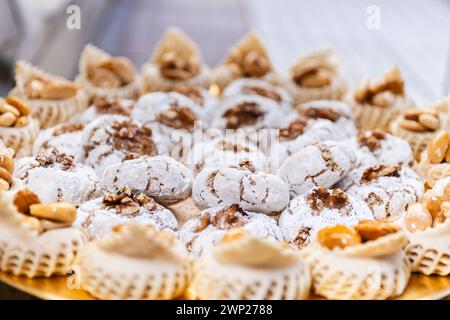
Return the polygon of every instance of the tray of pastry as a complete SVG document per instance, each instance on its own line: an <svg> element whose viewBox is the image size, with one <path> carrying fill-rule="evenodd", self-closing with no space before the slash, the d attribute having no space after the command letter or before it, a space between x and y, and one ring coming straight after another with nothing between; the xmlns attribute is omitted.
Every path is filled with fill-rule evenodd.
<svg viewBox="0 0 450 320"><path fill-rule="evenodd" d="M42 299L314 299L440 299L450 294L450 170L449 99L418 106L408 95L407 84L395 65L374 79L365 79L351 87L340 70L336 51L325 48L299 58L287 72L275 69L260 37L253 32L237 42L214 69L203 63L198 46L182 31L173 27L167 31L139 72L127 57L115 57L89 43L81 53L78 75L73 82L48 73L24 61L16 62L15 87L0 104L0 282Z"/></svg>

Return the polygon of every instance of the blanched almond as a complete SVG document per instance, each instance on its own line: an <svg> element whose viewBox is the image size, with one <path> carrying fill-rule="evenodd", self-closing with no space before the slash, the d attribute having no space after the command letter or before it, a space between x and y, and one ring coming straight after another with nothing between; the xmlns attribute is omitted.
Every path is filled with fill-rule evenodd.
<svg viewBox="0 0 450 320"><path fill-rule="evenodd" d="M15 115L11 112L7 112L0 115L0 126L5 127L9 127L15 123L17 119L16 115Z"/></svg>
<svg viewBox="0 0 450 320"><path fill-rule="evenodd" d="M6 98L6 102L17 109L20 113L20 114L25 116L30 114L30 110L26 104L25 102L18 98L13 96L9 96Z"/></svg>
<svg viewBox="0 0 450 320"><path fill-rule="evenodd" d="M0 179L2 179L6 181L11 185L13 184L13 179L12 175L5 169L6 168L0 167Z"/></svg>
<svg viewBox="0 0 450 320"><path fill-rule="evenodd" d="M425 208L419 203L413 203L408 205L407 212L405 216L405 225L407 229L411 232L422 231L432 226L433 220L431 215L426 208Z"/></svg>
<svg viewBox="0 0 450 320"><path fill-rule="evenodd" d="M379 107L383 108L387 108L393 104L395 100L395 97L391 92L387 91L383 91L385 92L380 92L376 94L372 97L372 104Z"/></svg>
<svg viewBox="0 0 450 320"><path fill-rule="evenodd" d="M436 130L438 129L440 125L439 118L433 115L429 114L422 114L418 116L418 121L426 127L431 130Z"/></svg>
<svg viewBox="0 0 450 320"><path fill-rule="evenodd" d="M20 111L11 105L7 103L3 102L1 103L0 104L0 114L7 113L5 112L10 112L14 114L16 117L20 116Z"/></svg>
<svg viewBox="0 0 450 320"><path fill-rule="evenodd" d="M19 117L15 123L15 127L26 127L24 126L28 125L28 117L26 116L22 116L20 117Z"/></svg>
<svg viewBox="0 0 450 320"><path fill-rule="evenodd" d="M76 95L77 91L77 87L74 85L69 83L57 82L50 82L45 85L45 86L41 94L41 98L44 99L57 100L61 100L70 98Z"/></svg>
<svg viewBox="0 0 450 320"><path fill-rule="evenodd" d="M30 206L30 214L33 216L58 222L65 222L70 223L74 221L76 217L76 207L71 204L67 203L52 203L50 204L34 204Z"/></svg>
<svg viewBox="0 0 450 320"><path fill-rule="evenodd" d="M434 140L428 145L428 149L427 149L429 161L432 163L441 163L444 159L446 155L448 148L450 140L450 137L447 131L443 131L439 133L438 133Z"/></svg>
<svg viewBox="0 0 450 320"><path fill-rule="evenodd" d="M415 108L417 109L412 109L408 110L403 113L403 117L408 120L411 120L418 121L420 115L425 114L427 114L438 117L438 112L436 112L436 110L431 109Z"/></svg>
<svg viewBox="0 0 450 320"><path fill-rule="evenodd" d="M2 167L8 171L11 175L14 173L14 161L10 156L6 155L0 155L0 167Z"/></svg>
<svg viewBox="0 0 450 320"><path fill-rule="evenodd" d="M427 131L427 127L426 127L422 124L416 121L403 119L399 122L399 126L404 129L409 131L420 132L425 132Z"/></svg>
<svg viewBox="0 0 450 320"><path fill-rule="evenodd" d="M302 76L300 82L302 86L310 88L316 88L325 86L330 84L332 79L330 72L320 69L315 72L309 73L308 73Z"/></svg>

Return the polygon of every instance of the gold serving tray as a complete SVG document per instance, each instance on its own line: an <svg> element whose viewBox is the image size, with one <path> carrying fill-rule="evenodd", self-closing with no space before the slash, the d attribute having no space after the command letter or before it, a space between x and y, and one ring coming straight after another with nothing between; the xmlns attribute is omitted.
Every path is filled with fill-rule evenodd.
<svg viewBox="0 0 450 320"><path fill-rule="evenodd" d="M86 291L78 289L69 289L68 283L69 277L55 277L49 278L29 279L25 277L20 277L0 272L0 281L13 288L38 298L48 300L94 300ZM412 300L421 299L432 300L443 299L450 296L450 277L426 276L413 274L411 279L407 288L403 294L394 300ZM314 300L323 299L312 294L309 299Z"/></svg>

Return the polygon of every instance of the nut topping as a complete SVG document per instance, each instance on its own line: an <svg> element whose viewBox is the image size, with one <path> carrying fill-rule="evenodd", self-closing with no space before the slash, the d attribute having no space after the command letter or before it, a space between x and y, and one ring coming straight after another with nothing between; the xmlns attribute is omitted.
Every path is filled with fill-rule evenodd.
<svg viewBox="0 0 450 320"><path fill-rule="evenodd" d="M130 120L119 121L113 122L111 126L115 131L113 135L112 143L113 147L117 150L125 150L131 153L135 153L139 155L149 155L151 156L156 154L156 146L152 138L152 131L150 127L145 126L138 126L134 121Z"/></svg>
<svg viewBox="0 0 450 320"><path fill-rule="evenodd" d="M157 121L167 126L177 129L185 129L189 131L193 131L196 119L195 113L190 109L186 107L179 106L173 105L169 110L159 113L157 117Z"/></svg>
<svg viewBox="0 0 450 320"><path fill-rule="evenodd" d="M414 110L406 111L403 115L403 119L400 121L399 126L404 129L409 131L420 132L434 131L440 128L439 113L434 110L426 109L412 109Z"/></svg>
<svg viewBox="0 0 450 320"><path fill-rule="evenodd" d="M337 248L343 248L354 245L359 245L362 241L361 236L353 228L342 225L334 225L336 226L326 227L320 230L317 235L317 239L322 246L329 249Z"/></svg>
<svg viewBox="0 0 450 320"><path fill-rule="evenodd" d="M210 225L212 225L219 229L226 230L237 227L240 227L244 225L244 221L236 214L239 213L243 216L246 216L247 214L237 203L232 205L224 208L217 212L213 218L208 212L203 214L200 218L200 222L194 232L200 232L207 228Z"/></svg>
<svg viewBox="0 0 450 320"><path fill-rule="evenodd" d="M329 120L333 122L337 121L341 116L342 115L330 108L304 108L301 104L297 109L298 112L302 115L308 118L313 119L325 119Z"/></svg>
<svg viewBox="0 0 450 320"><path fill-rule="evenodd" d="M41 204L33 204L29 206L30 215L41 219L45 219L56 222L72 224L75 220L77 211L75 206L71 204L65 203L57 203L45 204L39 203Z"/></svg>
<svg viewBox="0 0 450 320"><path fill-rule="evenodd" d="M21 100L17 98L12 96L8 96L4 101L0 101L0 127L15 127L19 128L28 125L28 116L30 112L28 106Z"/></svg>
<svg viewBox="0 0 450 320"><path fill-rule="evenodd" d="M185 59L179 55L174 51L170 51L163 54L159 62L160 66L160 71L162 76L168 79L175 80L186 80L190 79L194 77L199 73L200 69L200 63L198 60L198 58L193 56L188 59Z"/></svg>
<svg viewBox="0 0 450 320"><path fill-rule="evenodd" d="M249 171L253 173L257 172L255 167L250 160L244 159L246 160L241 160L237 167L240 169Z"/></svg>
<svg viewBox="0 0 450 320"><path fill-rule="evenodd" d="M77 93L78 87L73 83L68 81L49 79L45 79L40 77L36 77L29 80L25 85L25 95L30 99L40 99L57 100L61 100L68 99L74 97Z"/></svg>
<svg viewBox="0 0 450 320"><path fill-rule="evenodd" d="M370 151L374 152L374 151L378 150L381 146L381 141L385 139L387 134L383 131L376 129L377 130L363 132L359 132L357 136L357 139L360 145L368 147Z"/></svg>
<svg viewBox="0 0 450 320"><path fill-rule="evenodd" d="M446 155L449 149L450 137L447 131L441 131L441 132L437 134L433 141L429 144L427 150L429 162L433 164L441 163L446 157Z"/></svg>
<svg viewBox="0 0 450 320"><path fill-rule="evenodd" d="M332 190L331 191L321 186L317 187L307 195L307 202L311 209L321 212L324 208L333 209L333 208L340 209L344 208L348 203L348 197L346 193L340 189L337 188Z"/></svg>
<svg viewBox="0 0 450 320"><path fill-rule="evenodd" d="M399 177L401 168L401 166L397 164L395 165L388 165L380 164L382 165L378 165L367 168L364 172L360 180L361 184L369 183L372 181L382 177Z"/></svg>
<svg viewBox="0 0 450 320"><path fill-rule="evenodd" d="M253 86L245 86L242 91L243 94L256 95L258 95L275 101L279 103L283 100L281 97L278 93L273 90L266 89L261 87Z"/></svg>
<svg viewBox="0 0 450 320"><path fill-rule="evenodd" d="M108 194L104 196L103 201L103 205L108 208L114 208L118 214L125 215L134 216L139 214L141 206L148 211L153 211L157 209L157 205L154 199L142 193L138 194L133 194L131 189L128 187L124 187L121 191L116 194Z"/></svg>
<svg viewBox="0 0 450 320"><path fill-rule="evenodd" d="M80 123L63 123L56 129L54 130L53 135L54 137L59 136L63 134L76 132L81 131L84 129L84 125Z"/></svg>
<svg viewBox="0 0 450 320"><path fill-rule="evenodd" d="M41 202L38 196L29 189L25 188L20 190L15 194L13 201L13 203L16 207L18 211L19 212L23 214L28 215L30 214L30 206L34 204L38 204L41 203Z"/></svg>
<svg viewBox="0 0 450 320"><path fill-rule="evenodd" d="M279 129L279 133L280 141L285 141L292 140L296 138L300 135L303 134L305 128L307 124L307 122L305 119L298 117L290 123L288 127L286 128Z"/></svg>
<svg viewBox="0 0 450 320"><path fill-rule="evenodd" d="M203 106L204 102L204 98L201 92L201 88L197 86L190 86L179 84L178 84L173 88L173 92L176 92L188 97L192 100L197 104L201 106Z"/></svg>
<svg viewBox="0 0 450 320"><path fill-rule="evenodd" d="M60 152L56 149L51 151L51 153L47 154L40 154L35 157L36 161L38 162L41 167L48 167L57 164L61 165L63 170L68 170L74 166L75 165L74 158L73 156Z"/></svg>
<svg viewBox="0 0 450 320"><path fill-rule="evenodd" d="M260 107L257 103L251 102L243 102L232 108L228 110L224 113L224 116L227 120L226 129L237 129L243 126L255 124L258 119L264 115L264 112L262 112Z"/></svg>
<svg viewBox="0 0 450 320"><path fill-rule="evenodd" d="M135 70L133 65L127 58L123 57L117 57L113 58L107 59L94 64L88 66L87 74L89 79L94 85L98 87L111 88L115 88L122 87L127 85L133 81L135 77Z"/></svg>
<svg viewBox="0 0 450 320"><path fill-rule="evenodd" d="M252 50L247 53L244 58L242 62L242 71L244 77L262 77L270 71L270 64L268 60L264 57L260 55L257 51Z"/></svg>
<svg viewBox="0 0 450 320"><path fill-rule="evenodd" d="M371 241L390 234L398 232L401 228L392 223L376 220L363 220L358 223L354 228L360 236L363 242Z"/></svg>
<svg viewBox="0 0 450 320"><path fill-rule="evenodd" d="M131 110L130 109L125 107L121 104L120 100L114 99L100 99L96 101L94 105L98 114L117 114L126 116L130 116L131 112Z"/></svg>

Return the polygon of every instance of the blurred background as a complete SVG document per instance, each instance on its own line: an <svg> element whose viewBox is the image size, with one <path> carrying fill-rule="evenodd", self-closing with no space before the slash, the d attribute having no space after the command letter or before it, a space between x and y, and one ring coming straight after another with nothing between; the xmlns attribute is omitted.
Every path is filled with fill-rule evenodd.
<svg viewBox="0 0 450 320"><path fill-rule="evenodd" d="M149 58L156 43L169 26L180 26L199 44L206 62L212 66L219 63L231 45L250 30L257 30L264 40L275 66L285 70L300 56L312 50L328 45L335 47L340 54L343 72L353 85L364 75L376 76L393 64L397 64L403 72L408 89L419 103L426 103L450 93L450 0L232 0L40 0L0 0L0 95L5 95L14 84L11 77L15 60L22 57L50 72L71 78L76 74L79 54L85 44L91 42L115 55L127 55L139 67ZM80 29L71 30L65 25L69 15L66 11L69 5L77 5L81 10Z"/></svg>

